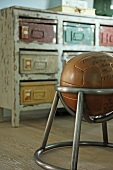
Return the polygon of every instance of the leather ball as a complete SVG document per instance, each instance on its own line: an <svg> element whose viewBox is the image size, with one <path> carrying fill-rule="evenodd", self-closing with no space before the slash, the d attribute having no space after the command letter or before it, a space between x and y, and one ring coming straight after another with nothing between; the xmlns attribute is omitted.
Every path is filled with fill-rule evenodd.
<svg viewBox="0 0 113 170"><path fill-rule="evenodd" d="M113 58L111 54L102 52L87 52L89 53L84 53L76 56L69 60L64 67L64 68L61 75L60 81L60 85L63 86L79 88L105 88L110 89L108 88L113 88ZM86 94L85 93L84 97L86 105L86 110L89 115L92 116L102 115L107 113L113 111L113 94L102 95ZM77 94L63 93L62 92L63 99L66 104L72 109L76 112L77 102Z"/></svg>

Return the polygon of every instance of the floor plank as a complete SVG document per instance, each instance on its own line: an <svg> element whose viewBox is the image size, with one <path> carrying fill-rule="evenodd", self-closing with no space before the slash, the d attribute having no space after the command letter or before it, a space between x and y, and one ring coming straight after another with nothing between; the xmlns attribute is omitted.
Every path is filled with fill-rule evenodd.
<svg viewBox="0 0 113 170"><path fill-rule="evenodd" d="M31 119L21 120L20 127L18 128L12 128L10 122L8 121L0 123L0 170L43 170L35 162L33 157L34 153L41 145L42 140L46 123L46 118L40 118L38 119ZM79 154L78 166L78 170L113 170L113 149L108 148L92 147L88 147L80 147ZM55 117L49 138L48 143L53 143L63 141L68 141L72 140L73 136L74 118L69 115L64 115L60 116ZM40 157L45 161L54 165L59 166L63 168L69 169L70 167L71 151L71 147L66 147L68 148L64 148L50 151ZM101 124L89 124L83 121L82 123L81 136L81 140L95 140L102 141ZM113 128L113 119L108 122L109 138L111 143L113 140L112 130Z"/></svg>

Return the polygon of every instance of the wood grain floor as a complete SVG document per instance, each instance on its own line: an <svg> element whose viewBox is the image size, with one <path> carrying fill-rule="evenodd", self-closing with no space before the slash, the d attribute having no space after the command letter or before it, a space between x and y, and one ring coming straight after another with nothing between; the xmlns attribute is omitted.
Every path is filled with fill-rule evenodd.
<svg viewBox="0 0 113 170"><path fill-rule="evenodd" d="M34 161L34 160L33 156L35 151L41 146L41 144L46 123L46 119L44 117L43 119L39 118L40 119L31 119L21 120L19 128L12 128L11 125L10 121L5 121L7 122L0 123L0 170L42 170ZM113 149L108 148L90 147L86 147L82 146L84 147L80 147L79 154L78 166L78 170L113 170ZM67 141L72 140L73 136L74 119L72 116L68 115L63 115L61 116L57 116L55 117L49 138L48 143L53 143L59 141ZM70 169L71 149L70 147L68 148L64 148L56 150L53 150L43 155L42 158L43 160L63 168ZM89 124L83 121L82 125L81 136L81 140L95 140L102 141L101 126L100 124ZM113 140L113 120L112 120L108 122L108 126L110 142L112 142Z"/></svg>

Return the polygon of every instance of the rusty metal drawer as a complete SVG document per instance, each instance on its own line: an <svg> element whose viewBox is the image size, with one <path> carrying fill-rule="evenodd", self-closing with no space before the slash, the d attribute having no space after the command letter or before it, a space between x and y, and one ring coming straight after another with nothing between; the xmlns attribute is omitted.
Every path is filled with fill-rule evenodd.
<svg viewBox="0 0 113 170"><path fill-rule="evenodd" d="M43 81L41 82L21 82L20 85L20 104L24 105L29 104L47 103L52 103L54 97L55 91L54 87L56 83L56 81Z"/></svg>
<svg viewBox="0 0 113 170"><path fill-rule="evenodd" d="M38 52L34 51L22 51L21 49L20 54L20 73L31 74L35 73L42 74L54 74L58 72L58 52L41 51Z"/></svg>
<svg viewBox="0 0 113 170"><path fill-rule="evenodd" d="M64 44L72 44L87 45L93 45L95 44L94 39L95 29L95 25L80 23L74 23L68 22L64 22Z"/></svg>
<svg viewBox="0 0 113 170"><path fill-rule="evenodd" d="M101 26L100 29L100 45L103 46L113 46L113 26Z"/></svg>
<svg viewBox="0 0 113 170"><path fill-rule="evenodd" d="M20 32L19 30L20 34L20 40L24 41L25 42L30 42L35 41L41 43L39 42L44 43L56 43L56 33L57 21L55 20L39 19L23 19L21 20L20 21L19 25Z"/></svg>

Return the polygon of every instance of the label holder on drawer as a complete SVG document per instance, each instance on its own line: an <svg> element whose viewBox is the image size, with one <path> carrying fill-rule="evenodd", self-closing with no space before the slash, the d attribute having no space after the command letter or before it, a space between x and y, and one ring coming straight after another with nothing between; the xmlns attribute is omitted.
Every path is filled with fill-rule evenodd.
<svg viewBox="0 0 113 170"><path fill-rule="evenodd" d="M44 90L35 90L33 94L33 99L36 100L43 100L47 98L46 91Z"/></svg>
<svg viewBox="0 0 113 170"><path fill-rule="evenodd" d="M37 70L43 70L47 68L47 61L45 61L35 60L34 65L34 69Z"/></svg>

